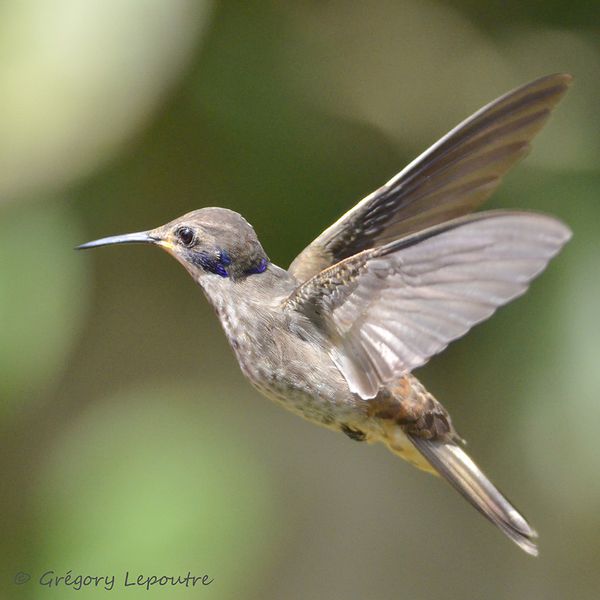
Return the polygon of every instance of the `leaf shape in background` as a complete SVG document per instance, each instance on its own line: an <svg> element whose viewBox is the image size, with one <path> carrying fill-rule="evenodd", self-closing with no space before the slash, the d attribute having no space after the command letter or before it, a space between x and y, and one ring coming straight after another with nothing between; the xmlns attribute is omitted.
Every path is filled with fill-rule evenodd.
<svg viewBox="0 0 600 600"><path fill-rule="evenodd" d="M3 3L0 10L0 196L3 200L49 188L58 189L73 180L89 173L114 155L115 150L143 125L179 77L190 58L207 20L211 3L207 0L121 0L114 2L99 0L58 0L46 3L26 1Z"/></svg>

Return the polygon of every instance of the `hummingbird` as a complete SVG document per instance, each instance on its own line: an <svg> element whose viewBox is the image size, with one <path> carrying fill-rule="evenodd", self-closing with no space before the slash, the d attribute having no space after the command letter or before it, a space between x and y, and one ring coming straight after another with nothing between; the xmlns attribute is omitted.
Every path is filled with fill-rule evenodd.
<svg viewBox="0 0 600 600"><path fill-rule="evenodd" d="M443 477L481 513L528 554L537 555L536 531L469 457L447 411L412 372L509 301L521 295L572 235L568 227L555 218L540 213L498 210L473 212L492 194L507 171L528 152L531 141L565 93L572 79L569 74L554 74L535 80L504 95L467 118L380 188L363 199L309 244L285 270L270 261L252 226L240 214L225 208L208 207L195 210L153 230L102 238L77 247L83 249L116 244L143 243L161 247L179 261L203 291L214 310L244 374L259 392L300 416L359 442L380 442L418 468Z"/></svg>

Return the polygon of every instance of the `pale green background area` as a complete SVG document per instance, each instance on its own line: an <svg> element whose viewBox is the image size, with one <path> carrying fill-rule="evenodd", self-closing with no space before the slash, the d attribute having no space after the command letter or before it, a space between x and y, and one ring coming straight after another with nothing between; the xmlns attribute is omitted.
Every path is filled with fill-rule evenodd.
<svg viewBox="0 0 600 600"><path fill-rule="evenodd" d="M600 464L597 435L600 418L599 320L600 274L600 120L597 115L600 86L599 10L594 2L439 2L429 1L248 3L189 0L59 0L51 5L32 1L3 3L0 9L0 440L0 598L134 597L303 600L477 598L510 600L596 598L600 589ZM413 469L380 447L369 447L306 423L262 398L244 381L210 308L182 268L156 248L110 248L84 254L72 251L74 245L101 236L154 227L196 207L220 205L242 212L255 227L272 261L284 266L325 227L475 109L517 85L556 70L572 72L576 82L525 161L509 176L488 206L545 211L561 218L574 230L573 240L525 295L453 345L417 374L449 410L474 457L540 532L540 558L531 559L507 541L444 483ZM215 581L204 589L122 589L126 570L135 575L210 575ZM115 590L46 589L36 581L48 569L60 575L116 575ZM31 572L32 579L19 587L12 582L17 571Z"/></svg>

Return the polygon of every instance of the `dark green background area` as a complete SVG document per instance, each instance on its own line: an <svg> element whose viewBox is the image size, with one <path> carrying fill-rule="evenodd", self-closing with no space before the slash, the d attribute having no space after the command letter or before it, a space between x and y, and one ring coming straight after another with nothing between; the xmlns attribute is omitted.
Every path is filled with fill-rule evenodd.
<svg viewBox="0 0 600 600"><path fill-rule="evenodd" d="M201 12L201 2L124 0L139 12L103 19L110 3L91 2L89 14L62 0L60 25L49 43L84 70L73 80L96 91L81 97L49 70L35 35L36 8L5 4L0 79L12 77L15 115L0 125L0 249L0 575L0 598L65 598L75 591L42 587L36 582L43 571L89 575L210 575L215 581L204 589L83 589L78 596L298 599L398 598L593 599L600 588L597 558L600 552L600 465L596 431L600 417L599 322L599 128L600 58L594 2L380 2L216 3ZM381 447L361 445L297 419L261 397L244 380L210 307L185 271L163 252L147 247L107 248L84 254L73 252L74 245L102 236L151 228L201 206L224 206L242 213L254 226L271 260L283 267L322 230L479 106L525 81L554 71L571 71L576 82L526 159L506 180L488 206L544 211L564 219L575 237L529 292L418 371L419 377L449 409L473 456L540 532L540 558L531 559L509 543L444 483L411 468ZM72 9L74 30L99 31L96 54L66 26ZM59 142L69 125L68 101L86 116L67 142ZM31 91L48 75L54 96ZM31 572L32 580L18 587L12 580L17 571Z"/></svg>

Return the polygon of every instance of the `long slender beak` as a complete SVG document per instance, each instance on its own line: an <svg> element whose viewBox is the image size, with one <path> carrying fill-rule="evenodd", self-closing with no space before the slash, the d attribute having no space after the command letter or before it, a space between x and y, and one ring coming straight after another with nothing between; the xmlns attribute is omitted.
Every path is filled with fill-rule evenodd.
<svg viewBox="0 0 600 600"><path fill-rule="evenodd" d="M159 242L159 238L152 236L149 231L145 231L102 238L100 239L88 242L76 247L77 250L86 249L109 245L118 244L139 243L154 244Z"/></svg>

